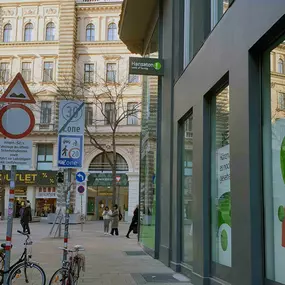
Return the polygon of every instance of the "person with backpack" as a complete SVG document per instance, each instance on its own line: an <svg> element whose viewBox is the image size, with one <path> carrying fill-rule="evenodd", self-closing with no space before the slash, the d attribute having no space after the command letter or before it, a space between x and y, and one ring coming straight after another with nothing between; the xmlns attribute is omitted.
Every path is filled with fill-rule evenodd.
<svg viewBox="0 0 285 285"><path fill-rule="evenodd" d="M138 225L138 221L139 209L139 205L137 205L134 211L132 221L129 228L128 232L126 236L128 238L130 238L129 235L133 230L134 235L135 233L136 235L138 228L137 230Z"/></svg>

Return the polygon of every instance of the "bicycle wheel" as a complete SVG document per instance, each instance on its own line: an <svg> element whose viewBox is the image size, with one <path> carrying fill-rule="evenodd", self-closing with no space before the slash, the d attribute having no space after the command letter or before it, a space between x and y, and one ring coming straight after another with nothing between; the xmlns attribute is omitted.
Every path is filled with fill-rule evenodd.
<svg viewBox="0 0 285 285"><path fill-rule="evenodd" d="M0 249L0 285L4 284L3 283L3 278L4 276L3 277L4 267L4 259L5 257L3 252L2 254Z"/></svg>
<svg viewBox="0 0 285 285"><path fill-rule="evenodd" d="M81 268L79 264L78 265L78 260L75 260L74 265L73 263L73 268L72 272L73 272L74 285L79 285L81 283L79 279L80 277L80 272Z"/></svg>
<svg viewBox="0 0 285 285"><path fill-rule="evenodd" d="M74 285L73 277L72 276L68 271L69 270L60 268L54 273L50 280L49 285Z"/></svg>
<svg viewBox="0 0 285 285"><path fill-rule="evenodd" d="M10 272L9 274L8 281L8 285L23 285L29 283L27 284L34 285L45 285L46 283L46 276L44 270L38 265L32 262L28 262L26 263L21 263L13 268Z"/></svg>

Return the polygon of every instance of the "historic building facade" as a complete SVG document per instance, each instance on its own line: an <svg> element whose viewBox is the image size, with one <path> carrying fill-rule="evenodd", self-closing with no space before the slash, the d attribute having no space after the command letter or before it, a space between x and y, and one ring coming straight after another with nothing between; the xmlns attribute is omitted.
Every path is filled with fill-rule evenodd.
<svg viewBox="0 0 285 285"><path fill-rule="evenodd" d="M36 124L32 134L27 138L33 141L33 162L32 169L18 169L16 192L17 208L23 200L30 199L35 215L45 215L50 212L54 212L57 202L59 186L57 184L56 174L58 170L57 163L57 146L59 91L75 86L74 90L81 88L81 94L86 102L85 115L85 122L91 134L96 136L103 148L112 153L111 129L107 119L112 119L114 108L111 98L102 101L103 110L99 110L93 100L102 87L111 89L115 86L125 86L122 92L125 109L141 103L141 77L128 76L128 59L130 53L118 37L118 24L122 1L48 0L38 1L8 1L0 5L1 12L0 31L0 62L1 94L16 73L21 72L30 89L36 98L37 102L36 106L32 106L36 119ZM118 184L121 210L131 214L138 201L139 189L139 149L140 117L139 113L125 116L120 124L116 133L117 173L121 180ZM110 178L111 169L101 151L95 148L90 142L90 138L86 133L85 140L84 171L90 176L86 185L88 189L83 198L84 204L83 211L92 219L100 219L100 210L103 206L111 203ZM7 168L2 171L2 187L0 191L0 212L6 212L8 201L8 190L9 172ZM72 195L73 212L80 212L80 203L75 190ZM78 94L74 91L73 95L78 99Z"/></svg>

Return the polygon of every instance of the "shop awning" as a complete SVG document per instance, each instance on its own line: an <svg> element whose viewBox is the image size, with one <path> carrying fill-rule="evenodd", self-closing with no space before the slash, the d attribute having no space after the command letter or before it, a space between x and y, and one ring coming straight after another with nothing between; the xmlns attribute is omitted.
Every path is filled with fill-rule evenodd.
<svg viewBox="0 0 285 285"><path fill-rule="evenodd" d="M152 22L158 7L158 0L124 0L122 7L122 11L120 19L119 30L119 35L121 40L126 44L128 48L132 53L143 54L145 42L150 35L149 34L152 27Z"/></svg>

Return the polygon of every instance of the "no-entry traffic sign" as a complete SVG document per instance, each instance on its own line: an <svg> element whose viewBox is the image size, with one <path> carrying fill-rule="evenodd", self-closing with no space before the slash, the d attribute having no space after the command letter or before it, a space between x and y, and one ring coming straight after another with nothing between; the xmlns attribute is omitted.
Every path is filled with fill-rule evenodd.
<svg viewBox="0 0 285 285"><path fill-rule="evenodd" d="M77 190L79 194L84 194L85 190L85 187L83 185L79 185L81 186L78 186Z"/></svg>

